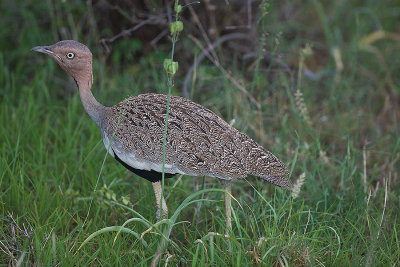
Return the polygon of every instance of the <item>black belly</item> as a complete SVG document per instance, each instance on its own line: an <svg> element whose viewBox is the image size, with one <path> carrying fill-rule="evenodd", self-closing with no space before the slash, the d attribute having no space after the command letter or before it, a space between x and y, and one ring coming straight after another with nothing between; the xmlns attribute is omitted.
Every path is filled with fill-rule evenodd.
<svg viewBox="0 0 400 267"><path fill-rule="evenodd" d="M120 163L126 168L135 174L153 183L156 182L158 182L162 180L162 174L163 173L152 170L150 171L145 170L137 169L130 166L119 158L113 150L115 159ZM164 173L164 177L165 179L172 178L172 177L177 174Z"/></svg>

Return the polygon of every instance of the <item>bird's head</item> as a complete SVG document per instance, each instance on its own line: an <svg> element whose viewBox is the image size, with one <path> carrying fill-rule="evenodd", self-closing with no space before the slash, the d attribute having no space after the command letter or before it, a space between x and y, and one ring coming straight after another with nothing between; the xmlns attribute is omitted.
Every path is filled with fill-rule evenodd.
<svg viewBox="0 0 400 267"><path fill-rule="evenodd" d="M92 79L92 54L88 47L76 41L72 40L64 40L49 46L39 46L32 48L32 50L38 52L46 54L52 57L60 66L63 69L77 81L78 83L83 80Z"/></svg>

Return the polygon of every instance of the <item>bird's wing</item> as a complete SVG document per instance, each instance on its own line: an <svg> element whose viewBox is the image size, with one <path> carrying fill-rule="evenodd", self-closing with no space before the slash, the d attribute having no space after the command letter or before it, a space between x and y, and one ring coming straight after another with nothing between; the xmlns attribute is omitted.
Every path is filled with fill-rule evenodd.
<svg viewBox="0 0 400 267"><path fill-rule="evenodd" d="M248 158L254 149L266 151L254 141L231 126L211 111L191 101L181 97L171 96L169 109L168 126L165 149L166 153L165 163L172 168L176 168L177 172L193 175L207 175L227 179L238 177L244 177L251 173L251 166L255 164L256 159ZM151 164L160 164L163 160L163 143L167 106L167 96L156 94L144 94L129 98L112 107L106 121L105 131L109 133L115 132L115 138L121 145L123 154L126 161L130 160L135 162L140 161L151 162Z"/></svg>

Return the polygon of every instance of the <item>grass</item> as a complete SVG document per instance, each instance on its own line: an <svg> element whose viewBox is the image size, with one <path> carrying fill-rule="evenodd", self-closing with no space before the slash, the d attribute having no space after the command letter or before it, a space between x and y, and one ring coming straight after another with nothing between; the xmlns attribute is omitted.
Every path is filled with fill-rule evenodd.
<svg viewBox="0 0 400 267"><path fill-rule="evenodd" d="M107 158L99 177L99 173L106 151L101 141L100 131L84 112L73 82L50 59L29 52L32 46L52 43L59 28L63 25L79 34L77 15L87 13L87 7L71 5L65 10L62 2L49 6L31 1L18 1L18 8L10 1L0 12L0 223L0 263L4 265L150 265L166 228L170 231L167 250L162 254L160 265L253 265L398 266L400 256L399 115L399 58L394 56L399 46L398 20L400 11L391 1L333 2L307 1L303 6L293 3L290 8L298 9L293 19L282 20L285 9L277 3L271 2L259 28L269 32L260 44L273 55L284 55L281 59L290 67L296 79L295 87L291 88L290 78L278 62L267 67L259 62L253 66L238 54L216 48L221 64L233 78L249 90L261 107L256 106L213 64L204 60L197 69L191 89L193 100L211 109L262 144L293 168L292 182L305 172L305 182L296 199L290 193L266 184L253 177L238 181L233 186L233 232L230 237L233 253L229 255L225 236L225 217L222 187L216 179L199 177L198 193L193 193L191 177L183 177L165 181L165 195L171 217L178 212L174 219L156 224L154 195L150 184L126 171L111 158ZM106 61L96 41L102 33L94 32L79 39L93 48L95 57L95 81L94 94L102 104L111 105L128 96L146 92L166 93L166 79L162 65L171 47L167 41L154 51L118 66L123 52L117 50L112 62ZM176 52L178 62L189 50L192 58L202 52L184 33L189 22L185 21L185 30L181 33ZM183 82L185 63L181 60L172 93L178 96ZM301 51L309 43L313 53L304 57ZM84 240L97 231L104 231L83 245ZM118 49L129 49L129 40L124 40ZM186 205L191 199L201 201L201 209L194 203ZM135 48L149 46L136 40ZM303 70L301 80L297 75L299 65ZM137 239L129 230L144 236ZM125 232L118 232L126 221ZM94 192L98 176L100 185Z"/></svg>

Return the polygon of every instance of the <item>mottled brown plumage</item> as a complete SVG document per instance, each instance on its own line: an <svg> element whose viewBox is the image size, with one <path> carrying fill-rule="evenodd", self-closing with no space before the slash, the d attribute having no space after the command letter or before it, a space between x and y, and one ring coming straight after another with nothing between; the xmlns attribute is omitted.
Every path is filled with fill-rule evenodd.
<svg viewBox="0 0 400 267"><path fill-rule="evenodd" d="M226 206L230 208L231 179L255 175L271 183L290 190L291 184L287 177L288 169L278 158L251 139L231 126L211 111L187 99L171 95L166 144L166 154L165 167L166 179L177 173L195 176L212 176L222 179L228 193L226 199ZM100 128L104 143L110 154L128 169L153 182L158 208L157 214L160 215L160 203L163 203L163 217L167 216L167 208L164 200L161 196L161 186L160 182L163 158L163 138L167 109L167 96L159 94L143 94L126 99L112 107L106 107L98 103L91 92L91 87L93 82L92 67L92 55L89 49L84 45L72 40L65 40L50 46L42 46L31 49L51 56L69 74L74 78L78 86L81 99L85 110ZM227 209L227 227L231 229L230 209Z"/></svg>
<svg viewBox="0 0 400 267"><path fill-rule="evenodd" d="M166 147L166 165L171 166L166 172L187 174L193 176L212 176L227 180L253 175L258 176L273 184L290 189L290 185L287 178L287 168L278 158L251 139L231 126L211 111L191 101L181 97L171 96ZM138 161L148 161L154 164L162 164L163 158L163 138L166 114L167 96L158 94L142 94L125 100L114 106L106 112L106 116L102 126L103 135L112 136L114 132L115 139L111 147L120 153L135 154Z"/></svg>

